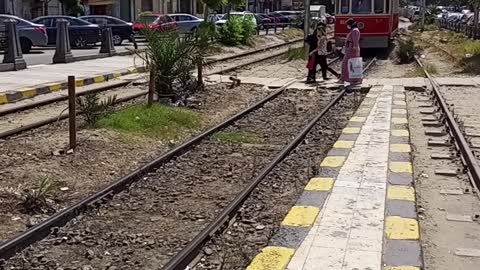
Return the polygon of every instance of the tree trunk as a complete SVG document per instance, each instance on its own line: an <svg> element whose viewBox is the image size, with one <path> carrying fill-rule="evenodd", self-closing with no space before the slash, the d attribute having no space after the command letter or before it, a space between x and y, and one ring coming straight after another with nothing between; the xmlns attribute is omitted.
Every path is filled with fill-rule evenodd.
<svg viewBox="0 0 480 270"><path fill-rule="evenodd" d="M478 33L479 15L480 15L479 12L480 11L479 6L477 6L475 7L474 16L474 21L473 30L472 39L476 40Z"/></svg>
<svg viewBox="0 0 480 270"><path fill-rule="evenodd" d="M204 17L204 21L207 21L209 13L209 9L207 5L204 3L203 5L204 11L203 9Z"/></svg>
<svg viewBox="0 0 480 270"><path fill-rule="evenodd" d="M152 67L150 71L148 91L148 98L147 102L148 106L151 106L153 104L154 98L155 88L156 84L155 81L155 77L154 68Z"/></svg>

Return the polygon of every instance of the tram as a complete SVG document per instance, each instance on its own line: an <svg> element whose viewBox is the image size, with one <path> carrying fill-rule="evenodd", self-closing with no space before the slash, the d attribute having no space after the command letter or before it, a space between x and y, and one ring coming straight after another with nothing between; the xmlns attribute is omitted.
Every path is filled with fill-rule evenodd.
<svg viewBox="0 0 480 270"><path fill-rule="evenodd" d="M355 20L361 33L361 37L360 44L361 48L388 48L391 39L395 36L398 31L399 17L399 0L335 0L335 38L336 46L343 46L344 41L349 31L346 24L347 20L351 18Z"/></svg>

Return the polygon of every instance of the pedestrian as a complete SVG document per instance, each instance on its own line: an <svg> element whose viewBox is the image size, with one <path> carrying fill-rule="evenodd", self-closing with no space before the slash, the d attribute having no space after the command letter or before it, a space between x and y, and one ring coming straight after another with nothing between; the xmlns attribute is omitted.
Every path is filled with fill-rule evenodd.
<svg viewBox="0 0 480 270"><path fill-rule="evenodd" d="M309 47L309 51L307 67L308 71L307 79L306 83L314 83L316 80L316 71L317 61L315 53L317 49L318 43L317 33L318 31L318 27L317 27L312 34L308 35L305 40Z"/></svg>
<svg viewBox="0 0 480 270"><path fill-rule="evenodd" d="M348 60L353 58L360 57L360 35L361 35L356 22L352 19L348 19L346 23L347 27L350 31L347 36L345 42L345 54L342 63L341 77L339 81L340 84L344 84L344 82L348 82L352 85L357 85L362 83L362 78L356 79L350 79L348 65Z"/></svg>
<svg viewBox="0 0 480 270"><path fill-rule="evenodd" d="M319 27L317 29L317 41L318 39L317 47L316 52L317 50L316 59L318 64L320 65L322 73L323 80L330 80L327 76L327 71L328 71L334 75L337 79L339 79L340 75L334 70L328 66L327 57L328 53L327 46L328 40L326 32L326 24L322 23L319 23Z"/></svg>
<svg viewBox="0 0 480 270"><path fill-rule="evenodd" d="M339 74L334 70L328 67L327 57L328 53L327 46L328 41L326 33L326 25L323 23L319 23L317 26L315 31L311 35L307 36L306 41L309 46L309 57L308 70L307 83L314 83L316 80L316 68L318 64L320 65L323 79L328 81L327 72L328 71L338 78L339 78Z"/></svg>

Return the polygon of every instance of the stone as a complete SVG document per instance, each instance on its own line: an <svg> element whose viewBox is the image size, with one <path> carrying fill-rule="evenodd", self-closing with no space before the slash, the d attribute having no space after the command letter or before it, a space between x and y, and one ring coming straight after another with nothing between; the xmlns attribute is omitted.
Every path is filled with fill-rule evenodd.
<svg viewBox="0 0 480 270"><path fill-rule="evenodd" d="M446 219L450 221L468 222L473 222L473 220L471 216L465 215L451 214L447 213Z"/></svg>
<svg viewBox="0 0 480 270"><path fill-rule="evenodd" d="M454 254L458 256L469 257L480 257L480 249L466 248L457 248Z"/></svg>
<svg viewBox="0 0 480 270"><path fill-rule="evenodd" d="M208 256L212 255L214 251L210 248L206 247L204 250L204 254Z"/></svg>

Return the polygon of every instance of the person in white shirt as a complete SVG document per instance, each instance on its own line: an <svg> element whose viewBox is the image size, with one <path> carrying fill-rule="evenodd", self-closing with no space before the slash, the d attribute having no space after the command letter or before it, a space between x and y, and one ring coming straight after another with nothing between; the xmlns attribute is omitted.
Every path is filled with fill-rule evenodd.
<svg viewBox="0 0 480 270"><path fill-rule="evenodd" d="M327 46L328 40L326 32L326 25L323 23L319 23L317 27L316 35L317 39L317 45L316 49L310 52L310 56L314 56L312 55L315 54L316 61L315 62L320 65L322 73L323 80L330 80L327 76L327 70L336 77L338 78L341 76L337 72L328 66L327 57L328 53Z"/></svg>

